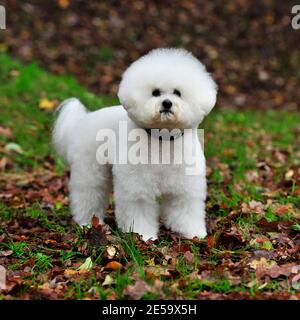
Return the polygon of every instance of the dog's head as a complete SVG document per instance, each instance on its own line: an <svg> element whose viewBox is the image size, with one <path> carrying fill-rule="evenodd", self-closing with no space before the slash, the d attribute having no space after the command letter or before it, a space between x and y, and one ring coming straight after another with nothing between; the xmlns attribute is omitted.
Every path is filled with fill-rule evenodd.
<svg viewBox="0 0 300 320"><path fill-rule="evenodd" d="M156 49L134 62L125 72L121 81L118 94L121 103L128 112L130 118L143 128L166 128L170 130L174 128L184 129L196 127L211 110L216 103L217 86L205 68L203 64L187 51L180 49Z"/></svg>

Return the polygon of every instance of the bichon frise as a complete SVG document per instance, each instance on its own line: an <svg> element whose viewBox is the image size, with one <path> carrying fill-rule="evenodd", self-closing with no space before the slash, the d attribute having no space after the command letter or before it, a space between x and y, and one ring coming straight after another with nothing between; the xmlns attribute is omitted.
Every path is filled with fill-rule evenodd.
<svg viewBox="0 0 300 320"><path fill-rule="evenodd" d="M166 227L186 238L206 237L205 214L206 184L204 154L197 133L197 127L214 106L216 101L217 86L203 65L190 53L182 49L156 49L134 62L124 73L119 89L118 96L122 105L103 108L94 112L88 112L78 99L72 98L63 102L59 108L59 115L53 131L53 139L56 149L66 160L70 166L71 174L69 186L72 213L75 221L81 225L90 224L92 216L96 215L103 224L104 211L107 206L109 193L113 191L115 200L115 214L118 226L122 231L139 233L145 240L157 238L160 216ZM192 159L196 159L197 172L191 173L187 171ZM184 154L187 161L178 161L178 154ZM176 147L185 145L183 153ZM185 151L187 146L191 147L191 152ZM122 149L125 153L116 155ZM130 154L132 159L128 161Z"/></svg>

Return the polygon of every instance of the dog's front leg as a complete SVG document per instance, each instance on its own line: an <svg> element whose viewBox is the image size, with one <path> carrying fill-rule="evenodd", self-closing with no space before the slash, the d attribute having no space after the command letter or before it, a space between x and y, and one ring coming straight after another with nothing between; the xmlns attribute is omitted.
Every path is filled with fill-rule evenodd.
<svg viewBox="0 0 300 320"><path fill-rule="evenodd" d="M150 200L148 201L144 199L130 199L123 194L122 199L115 198L116 206L115 213L118 225L120 229L124 232L133 232L137 233L141 235L144 241L151 239L153 240L157 239L158 229L159 231L158 214L158 206L156 202Z"/></svg>
<svg viewBox="0 0 300 320"><path fill-rule="evenodd" d="M193 237L204 238L207 234L206 230L205 217L205 201L199 197L188 197L186 193L185 195L176 195L168 197L163 199L163 214L164 222L165 226L185 238L192 239Z"/></svg>

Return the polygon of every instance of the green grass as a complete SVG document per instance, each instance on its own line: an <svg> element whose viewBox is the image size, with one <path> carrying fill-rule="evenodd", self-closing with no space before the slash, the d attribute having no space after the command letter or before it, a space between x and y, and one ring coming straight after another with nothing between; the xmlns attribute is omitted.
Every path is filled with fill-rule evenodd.
<svg viewBox="0 0 300 320"><path fill-rule="evenodd" d="M38 67L37 63L32 63L27 65L23 65L4 54L0 54L0 103L1 107L0 111L1 117L0 125L13 128L14 138L14 142L21 146L23 153L14 155L14 160L19 166L20 171L26 166L30 167L38 165L42 160L50 151L50 145L49 140L51 128L54 119L53 112L48 112L40 110L39 105L40 101L45 97L50 100L56 100L60 102L69 97L76 96L92 109L96 109L106 104L112 104L118 101L109 97L99 97L90 93L82 87L71 77L50 75Z"/></svg>
<svg viewBox="0 0 300 320"><path fill-rule="evenodd" d="M253 296L259 292L277 292L283 289L278 280L272 280L264 289L257 284L250 286L246 283L234 284L224 276L215 272L210 277L191 279L190 275L202 267L204 258L207 270L214 270L229 256L234 261L243 261L246 249L250 252L260 249L273 250L273 244L270 240L260 243L255 243L255 235L263 233L256 224L262 217L252 212L245 214L241 212L241 203L248 203L253 200L260 201L265 205L269 197L266 184L257 180L250 182L245 177L252 171L261 175L258 163L266 163L271 168L275 195L271 196L273 202L292 205L292 211L286 214L279 215L270 207L265 210L264 218L269 222L290 222L292 230L296 232L300 230L299 220L295 219L295 214L299 208L299 196L295 195L295 183L283 189L278 186L290 168L296 168L300 164L297 149L299 142L299 114L280 110L261 111L257 110L236 110L216 108L201 126L205 131L205 152L207 159L217 159L217 164L207 161L211 171L208 177L209 198L207 204L208 215L218 220L218 229L214 235L216 241L223 231L234 225L245 240L243 248L228 248L221 244L206 252L207 242L194 243L190 241L179 241L178 247L188 245L195 260L190 264L186 263L183 251L173 256L176 260L172 277L162 275L156 277L165 284L163 292L168 298L180 295L192 300L204 292L226 294L236 292L248 292ZM0 204L0 235L5 233L7 237L6 242L0 243L0 250L13 250L11 264L5 267L9 270L23 269L27 265L31 266L32 273L30 281L22 286L16 297L36 284L43 285L41 278L54 266L76 269L89 256L98 270L92 270L88 278L70 281L65 298L83 299L90 294L96 294L99 299L107 299L112 295L119 299L125 299L124 289L140 278L153 286L155 278L145 272L150 261L155 261L156 267L165 263L159 251L163 248L172 253L173 240L166 238L146 250L142 249L132 234L123 235L116 231L113 235L117 246L123 247L124 255L121 261L126 268L108 273L103 269L104 265L106 246L88 246L86 250L80 249L86 241L86 232L70 222L69 208L57 202L52 209L43 208L38 200L23 208L14 208L5 204ZM20 175L44 167L46 158L55 156L51 147L50 138L54 117L53 111L40 110L39 103L44 98L60 102L72 96L77 96L91 110L118 103L116 98L97 96L89 92L71 77L50 75L44 71L35 63L24 65L2 53L0 57L0 126L10 128L14 134L12 138L0 136L0 156L8 157L12 160L13 168L6 173L5 179L10 180L13 174ZM7 232L13 221L19 221L21 217L37 222L49 236L70 234L72 237L65 242L70 245L70 249L52 248L46 246L41 234L30 235L28 238L13 240L13 234ZM102 48L100 54L103 60L111 60L110 49ZM5 147L9 143L16 143L22 152L7 151ZM159 298L161 293L157 292L148 292L141 298L148 299ZM112 277L113 283L103 287L103 273ZM56 157L55 163L57 171L62 174L65 167ZM284 161L279 161L274 155L277 151L288 155ZM245 277L253 277L253 272L246 272ZM229 218L231 212L237 213ZM295 292L290 287L289 292Z"/></svg>

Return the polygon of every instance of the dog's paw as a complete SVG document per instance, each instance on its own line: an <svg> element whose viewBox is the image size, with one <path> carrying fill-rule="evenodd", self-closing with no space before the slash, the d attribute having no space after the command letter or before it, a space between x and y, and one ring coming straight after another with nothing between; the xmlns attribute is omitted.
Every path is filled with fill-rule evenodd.
<svg viewBox="0 0 300 320"><path fill-rule="evenodd" d="M132 226L128 225L127 226L119 228L125 233L132 232L138 234L142 239L145 242L149 240L155 241L154 240L158 239L158 228L150 226L141 226L141 224L138 228L137 225Z"/></svg>
<svg viewBox="0 0 300 320"><path fill-rule="evenodd" d="M197 238L202 239L206 237L207 236L207 232L205 227L201 228L199 228L199 230L194 231L190 231L190 232L188 231L181 234L182 237L186 239L193 239L195 237L199 237Z"/></svg>
<svg viewBox="0 0 300 320"><path fill-rule="evenodd" d="M158 238L157 234L141 234L142 240L146 242L146 241L150 240L154 241L158 239Z"/></svg>
<svg viewBox="0 0 300 320"><path fill-rule="evenodd" d="M124 231L127 232L133 232L139 235L143 241L147 242L149 240L154 241L158 239L158 235L156 234L147 233L143 233L135 231Z"/></svg>

